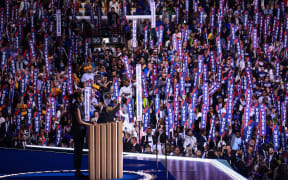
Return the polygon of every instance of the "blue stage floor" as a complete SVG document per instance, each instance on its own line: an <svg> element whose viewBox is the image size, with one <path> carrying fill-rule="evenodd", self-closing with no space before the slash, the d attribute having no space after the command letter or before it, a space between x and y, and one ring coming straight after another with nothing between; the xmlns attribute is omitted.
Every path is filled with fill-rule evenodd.
<svg viewBox="0 0 288 180"><path fill-rule="evenodd" d="M50 151L28 150L10 149L0 148L0 177L4 175L28 172L45 171L56 171L52 173L31 174L18 176L13 176L5 179L55 179L67 180L65 179L75 179L74 174L71 170L73 170L73 154L65 152L54 152ZM168 175L168 180L181 179L179 180L192 179L202 180L217 179L221 180L240 179L246 179L229 168L220 163L215 160L209 160L189 158L173 157L168 157L167 163ZM123 164L124 172L127 171L142 172L151 174L156 179L162 180L166 179L165 157L159 156L158 172L153 172L156 168L155 156L151 155L135 154L124 154ZM88 164L88 155L83 155L82 168L84 174L87 174ZM139 179L141 176L133 174L124 173L124 179ZM67 172L59 172L56 170L67 170Z"/></svg>
<svg viewBox="0 0 288 180"><path fill-rule="evenodd" d="M27 172L47 171L62 170L73 170L73 154L69 153L58 153L54 152L34 151L28 150L8 149L0 148L0 176L10 174L22 173ZM157 167L154 161L145 160L141 161L132 159L124 159L123 162L124 168L123 166L124 171L134 171L138 172L140 171L147 172L152 169ZM12 177L6 178L9 179L53 179L76 179L73 172L63 172L61 173L51 173L31 174ZM159 162L159 168L162 172L152 173L156 179L165 179L166 176L165 171L165 167ZM82 164L82 169L88 169L88 155L83 155ZM124 179L139 179L141 176L130 174L124 173ZM170 173L169 174L169 179L175 179ZM87 171L83 173L87 175Z"/></svg>

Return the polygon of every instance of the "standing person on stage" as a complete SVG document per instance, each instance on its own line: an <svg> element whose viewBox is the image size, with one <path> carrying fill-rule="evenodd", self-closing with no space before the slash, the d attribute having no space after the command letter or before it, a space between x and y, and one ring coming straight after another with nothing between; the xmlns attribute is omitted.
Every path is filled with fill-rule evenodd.
<svg viewBox="0 0 288 180"><path fill-rule="evenodd" d="M84 114L84 108L82 102L83 104L84 99L83 94L78 91L71 95L70 102L70 112L72 120L72 134L74 141L74 168L76 169L75 176L81 178L88 178L88 176L83 175L80 170L81 169L82 157L82 152L84 141L84 139L86 135L86 126L91 125L92 125L92 123L86 122L84 120L85 115Z"/></svg>

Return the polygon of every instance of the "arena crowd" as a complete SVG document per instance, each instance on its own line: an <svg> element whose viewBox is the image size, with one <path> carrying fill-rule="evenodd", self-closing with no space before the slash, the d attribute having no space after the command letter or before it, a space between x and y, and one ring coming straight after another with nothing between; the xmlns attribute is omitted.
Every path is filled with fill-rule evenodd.
<svg viewBox="0 0 288 180"><path fill-rule="evenodd" d="M150 19L138 19L136 35L132 23L125 15L150 15L152 0L128 0L124 1L114 0L52 0L48 1L24 0L1 0L0 5L0 46L1 50L0 91L0 146L23 148L28 144L46 146L73 147L71 114L69 112L69 96L75 91L84 91L85 87L91 87L92 91L90 101L90 116L92 121L105 122L102 111L111 112L121 98L121 108L112 119L123 122L123 133L124 151L131 152L203 158L224 159L238 172L250 179L288 179L287 162L287 141L288 135L287 126L288 82L288 4L286 0L155 0L155 29ZM101 36L105 34L116 35L124 40L124 46L103 43L98 48L90 45L88 39L95 35ZM139 124L136 118L136 108L139 102L142 106L144 119ZM137 102L137 79L141 77L142 87L142 99ZM140 77L136 76L136 64L141 64L142 73ZM79 20L78 16L89 16L89 20ZM136 36L137 42L132 41ZM107 21L100 17L107 17Z"/></svg>

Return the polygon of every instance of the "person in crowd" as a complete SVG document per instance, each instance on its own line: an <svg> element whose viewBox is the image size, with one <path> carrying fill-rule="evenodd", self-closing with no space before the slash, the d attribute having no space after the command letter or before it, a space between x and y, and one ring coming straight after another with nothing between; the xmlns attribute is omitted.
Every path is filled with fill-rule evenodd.
<svg viewBox="0 0 288 180"><path fill-rule="evenodd" d="M140 146L137 142L137 138L135 137L131 137L131 138L127 149L129 153L130 152L137 153L135 152L141 153L142 151Z"/></svg>
<svg viewBox="0 0 288 180"><path fill-rule="evenodd" d="M119 16L115 11L115 7L113 6L112 5L111 10L108 14L108 24L111 28L111 26L117 24L117 19L118 21Z"/></svg>
<svg viewBox="0 0 288 180"><path fill-rule="evenodd" d="M123 102L125 102L128 98L132 98L132 85L127 78L124 78L123 81L123 85L120 89L119 96L123 98Z"/></svg>
<svg viewBox="0 0 288 180"><path fill-rule="evenodd" d="M145 147L147 146L145 145L150 145L150 149L153 145L154 143L155 145L155 139L152 135L152 131L151 127L148 127L147 135L142 137L141 140L141 145Z"/></svg>
<svg viewBox="0 0 288 180"><path fill-rule="evenodd" d="M202 130L201 132L202 133L198 135L197 140L197 149L201 150L203 153L204 149L204 144L208 142L207 139L206 134L206 130Z"/></svg>
<svg viewBox="0 0 288 180"><path fill-rule="evenodd" d="M86 66L85 68L84 66L84 71L87 71L82 75L81 79L81 83L82 82L84 86L87 86L87 83L89 83L93 84L94 82L94 73L92 73L92 66Z"/></svg>
<svg viewBox="0 0 288 180"><path fill-rule="evenodd" d="M144 153L147 154L152 154L151 147L148 143L145 147Z"/></svg>
<svg viewBox="0 0 288 180"><path fill-rule="evenodd" d="M240 150L241 141L240 132L238 129L236 132L236 134L233 134L231 139L231 143L232 149L233 150L235 151Z"/></svg>
<svg viewBox="0 0 288 180"><path fill-rule="evenodd" d="M174 144L174 146L178 146L182 151L183 144L183 140L181 136L180 134L179 136L179 132L177 130L174 132L174 136L172 144Z"/></svg>
<svg viewBox="0 0 288 180"><path fill-rule="evenodd" d="M197 140L195 136L193 134L192 130L190 130L189 129L188 134L185 138L183 146L184 147L184 151L187 152L192 152L196 153L197 151Z"/></svg>

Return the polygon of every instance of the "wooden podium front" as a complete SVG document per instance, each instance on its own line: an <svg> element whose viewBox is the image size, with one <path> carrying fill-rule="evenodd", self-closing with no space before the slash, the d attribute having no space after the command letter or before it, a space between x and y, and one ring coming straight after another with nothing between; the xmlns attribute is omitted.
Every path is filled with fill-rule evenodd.
<svg viewBox="0 0 288 180"><path fill-rule="evenodd" d="M122 121L117 122L107 123L100 124L96 124L95 126L89 126L89 180L104 179L119 179L123 178L123 158L122 154L123 150L122 125Z"/></svg>

